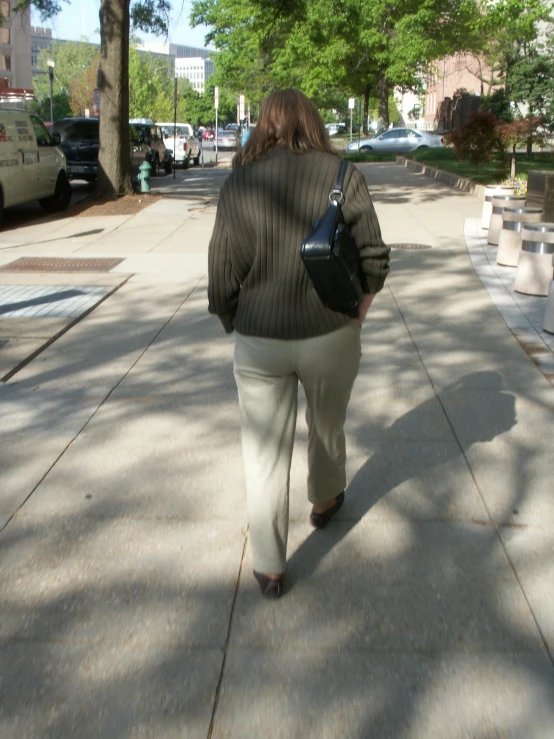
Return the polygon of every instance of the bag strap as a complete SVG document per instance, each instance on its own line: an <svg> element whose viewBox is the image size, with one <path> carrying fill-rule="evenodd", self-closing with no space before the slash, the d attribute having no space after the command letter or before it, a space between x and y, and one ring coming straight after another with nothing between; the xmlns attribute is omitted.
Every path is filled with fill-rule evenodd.
<svg viewBox="0 0 554 739"><path fill-rule="evenodd" d="M334 186L329 195L329 201L334 204L341 205L343 204L345 199L343 189L345 177L348 166L348 161L342 160L339 166Z"/></svg>

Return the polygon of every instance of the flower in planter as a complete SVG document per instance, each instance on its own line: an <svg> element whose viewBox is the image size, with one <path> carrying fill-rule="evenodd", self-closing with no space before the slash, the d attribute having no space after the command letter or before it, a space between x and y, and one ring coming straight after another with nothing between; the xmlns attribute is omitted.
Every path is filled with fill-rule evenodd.
<svg viewBox="0 0 554 739"><path fill-rule="evenodd" d="M527 195L527 178L517 177L515 178L509 178L500 183L507 186L513 187L516 195Z"/></svg>

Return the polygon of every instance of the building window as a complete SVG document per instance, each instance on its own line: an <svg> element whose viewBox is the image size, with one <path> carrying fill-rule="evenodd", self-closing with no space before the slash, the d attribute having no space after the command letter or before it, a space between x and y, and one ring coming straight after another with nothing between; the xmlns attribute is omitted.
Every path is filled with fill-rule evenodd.
<svg viewBox="0 0 554 739"><path fill-rule="evenodd" d="M7 19L10 15L10 5L9 0L1 0L0 5L0 13L1 11L3 17Z"/></svg>
<svg viewBox="0 0 554 739"><path fill-rule="evenodd" d="M11 71L11 57L10 55L2 54L1 59L1 67L3 71Z"/></svg>
<svg viewBox="0 0 554 739"><path fill-rule="evenodd" d="M2 44L10 44L10 29L5 27L1 27L1 40Z"/></svg>

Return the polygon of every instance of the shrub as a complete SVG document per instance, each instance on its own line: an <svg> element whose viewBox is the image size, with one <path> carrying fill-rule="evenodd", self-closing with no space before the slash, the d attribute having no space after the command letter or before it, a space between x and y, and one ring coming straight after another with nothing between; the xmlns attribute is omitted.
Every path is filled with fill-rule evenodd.
<svg viewBox="0 0 554 739"><path fill-rule="evenodd" d="M504 144L498 128L498 119L490 113L478 113L473 115L470 121L459 130L448 133L447 142L453 144L456 157L462 160L467 160L473 164L483 164L489 162L499 155L504 155Z"/></svg>
<svg viewBox="0 0 554 739"><path fill-rule="evenodd" d="M496 116L499 120L509 122L513 121L513 114L509 99L505 92L504 88L500 88L492 93L493 94L481 97L480 108L481 112L489 112Z"/></svg>
<svg viewBox="0 0 554 739"><path fill-rule="evenodd" d="M544 146L548 141L548 136L544 129L542 117L527 116L526 118L515 120L510 123L500 123L498 129L501 137L506 148L511 148L511 177L514 178L516 173L516 147L524 145L527 145L529 150L533 144Z"/></svg>
<svg viewBox="0 0 554 739"><path fill-rule="evenodd" d="M548 142L548 135L544 128L544 122L542 117L527 116L527 117L508 123L501 123L499 126L499 132L506 147L510 147L514 153L516 147L531 143L543 146Z"/></svg>

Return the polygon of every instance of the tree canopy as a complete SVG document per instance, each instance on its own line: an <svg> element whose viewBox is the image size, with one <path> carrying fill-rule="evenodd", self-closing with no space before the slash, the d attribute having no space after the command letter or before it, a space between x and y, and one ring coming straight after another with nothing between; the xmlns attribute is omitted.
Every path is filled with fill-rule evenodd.
<svg viewBox="0 0 554 739"><path fill-rule="evenodd" d="M388 103L391 90L396 87L420 91L434 61L457 52L484 54L497 76L505 73L509 56L515 44L527 43L536 36L536 23L548 14L547 3L542 0L404 0L401 4L395 0L284 0L277 4L270 0L193 0L191 23L207 25L210 30L207 37L218 49L218 67L223 78L236 92L241 91L254 100L258 100L274 87L294 86L303 90L322 107L332 107L349 95L363 98L366 115L370 97L378 97L380 118L387 124L389 119Z"/></svg>

